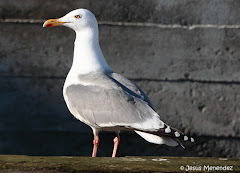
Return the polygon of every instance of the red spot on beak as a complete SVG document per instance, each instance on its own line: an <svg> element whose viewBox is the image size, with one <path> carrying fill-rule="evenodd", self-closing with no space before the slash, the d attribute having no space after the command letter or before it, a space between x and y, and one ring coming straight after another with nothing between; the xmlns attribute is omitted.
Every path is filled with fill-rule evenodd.
<svg viewBox="0 0 240 173"><path fill-rule="evenodd" d="M54 25L52 24L47 24L46 27L52 27Z"/></svg>

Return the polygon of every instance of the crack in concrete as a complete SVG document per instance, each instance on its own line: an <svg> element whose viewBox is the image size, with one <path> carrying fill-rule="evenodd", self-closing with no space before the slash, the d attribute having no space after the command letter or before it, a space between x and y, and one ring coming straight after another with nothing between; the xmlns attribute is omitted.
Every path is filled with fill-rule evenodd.
<svg viewBox="0 0 240 173"><path fill-rule="evenodd" d="M160 28L179 29L186 29L190 30L200 28L211 29L209 28L218 29L239 29L240 27L240 25L226 25L208 24L197 24L189 25L171 24L166 24L152 23L134 22L121 22L103 21L99 21L98 24L100 25L119 26L123 26L142 27L156 27ZM45 20L43 19L0 19L0 23L21 23L38 24L43 24Z"/></svg>
<svg viewBox="0 0 240 173"><path fill-rule="evenodd" d="M46 20L42 19L0 19L0 23L26 23L39 24L44 22Z"/></svg>
<svg viewBox="0 0 240 173"><path fill-rule="evenodd" d="M215 84L232 85L240 85L240 81L229 81L213 80L207 80L191 79L182 79L184 78L176 79L158 79L142 78L127 78L133 81L146 81L161 82L178 83L190 82L191 83L200 83L211 84Z"/></svg>
<svg viewBox="0 0 240 173"><path fill-rule="evenodd" d="M212 80L208 80L190 79L185 79L181 78L177 79L160 79L142 78L130 78L126 77L130 80L136 82L144 81L151 82L158 82L175 83L183 83L187 82L194 83L213 84L231 85L240 85L240 81L230 81ZM33 78L44 79L58 79L63 80L67 77L59 76L39 76L21 75L0 75L0 78L24 78L29 79Z"/></svg>
<svg viewBox="0 0 240 173"><path fill-rule="evenodd" d="M111 25L116 26L114 25L121 26L128 26L151 27L165 28L174 29L178 29L178 28L182 29L186 29L190 30L200 28L210 28L223 29L227 28L228 29L239 29L240 27L240 25L223 25L205 24L199 24L189 25L171 24L172 25L168 24L150 23L143 23L137 22L139 23L125 22L116 22L100 21L99 24L102 25Z"/></svg>

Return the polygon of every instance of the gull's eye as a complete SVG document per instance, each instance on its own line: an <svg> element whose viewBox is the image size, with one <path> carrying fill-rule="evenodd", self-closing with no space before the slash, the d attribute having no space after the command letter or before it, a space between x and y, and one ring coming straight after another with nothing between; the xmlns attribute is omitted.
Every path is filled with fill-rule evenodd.
<svg viewBox="0 0 240 173"><path fill-rule="evenodd" d="M78 15L73 16L78 19L81 18L81 17L82 16Z"/></svg>

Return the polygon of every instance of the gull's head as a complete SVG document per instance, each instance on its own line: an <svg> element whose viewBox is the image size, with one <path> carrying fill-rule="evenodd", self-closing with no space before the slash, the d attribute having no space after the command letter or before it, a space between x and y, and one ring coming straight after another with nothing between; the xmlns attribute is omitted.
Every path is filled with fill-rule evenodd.
<svg viewBox="0 0 240 173"><path fill-rule="evenodd" d="M81 31L95 29L99 28L98 27L97 21L93 13L86 9L77 9L70 12L64 16L60 18L54 19L50 19L46 21L43 25L43 27L63 26L69 27L70 28L76 31L76 32Z"/></svg>

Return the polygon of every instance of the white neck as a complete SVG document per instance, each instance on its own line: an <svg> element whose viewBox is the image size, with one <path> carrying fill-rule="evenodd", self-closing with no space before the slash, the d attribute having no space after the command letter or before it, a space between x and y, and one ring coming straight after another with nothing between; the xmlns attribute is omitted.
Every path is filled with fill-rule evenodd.
<svg viewBox="0 0 240 173"><path fill-rule="evenodd" d="M86 74L90 72L97 71L103 71L103 72L107 71L111 71L111 70L106 61L103 55L99 44L98 37L98 30L97 27L94 31L90 29L76 32L76 37L74 51L73 63L70 71L74 71L74 73L81 74Z"/></svg>

